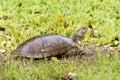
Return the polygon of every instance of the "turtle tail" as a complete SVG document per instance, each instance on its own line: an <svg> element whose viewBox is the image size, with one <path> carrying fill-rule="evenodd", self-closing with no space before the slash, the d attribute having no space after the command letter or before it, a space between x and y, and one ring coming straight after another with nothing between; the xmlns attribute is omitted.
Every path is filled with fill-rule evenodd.
<svg viewBox="0 0 120 80"><path fill-rule="evenodd" d="M80 40L83 39L84 35L87 31L87 27L83 27L79 29L74 33L74 34L72 38L75 43L76 43Z"/></svg>

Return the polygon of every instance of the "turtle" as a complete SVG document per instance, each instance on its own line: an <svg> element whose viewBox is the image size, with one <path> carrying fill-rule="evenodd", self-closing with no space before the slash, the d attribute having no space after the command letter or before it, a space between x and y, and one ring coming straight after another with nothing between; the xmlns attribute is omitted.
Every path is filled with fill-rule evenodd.
<svg viewBox="0 0 120 80"><path fill-rule="evenodd" d="M77 52L81 50L80 49L79 45L77 45L77 42L83 38L85 33L87 32L87 27L83 27L79 29L74 33L74 34L72 38L66 37L67 36L58 35L54 35L50 34L46 35L41 35L35 36L31 38L19 45L17 47L14 51L15 54L17 54L17 56L25 57L30 58L44 58L52 56L55 56L63 54L67 53L65 54L75 51Z"/></svg>

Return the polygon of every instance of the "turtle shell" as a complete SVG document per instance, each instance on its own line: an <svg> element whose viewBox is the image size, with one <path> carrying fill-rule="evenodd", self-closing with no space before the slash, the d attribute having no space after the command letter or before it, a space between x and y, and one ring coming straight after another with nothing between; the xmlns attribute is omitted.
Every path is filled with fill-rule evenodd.
<svg viewBox="0 0 120 80"><path fill-rule="evenodd" d="M72 39L67 37L56 35L47 35L43 36L37 36L32 38L21 44L16 48L15 52L18 54L19 54L19 56L27 57L32 58L30 57L35 58L42 58L52 56L56 56L56 55L64 53L72 49L76 48L76 45Z"/></svg>

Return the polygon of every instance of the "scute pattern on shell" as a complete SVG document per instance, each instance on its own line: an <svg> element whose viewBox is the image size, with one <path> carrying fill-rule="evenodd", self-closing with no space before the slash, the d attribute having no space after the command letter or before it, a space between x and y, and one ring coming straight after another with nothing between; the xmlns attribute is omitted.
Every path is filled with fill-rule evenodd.
<svg viewBox="0 0 120 80"><path fill-rule="evenodd" d="M76 46L76 45L73 40L67 37L56 35L47 35L43 36L37 36L32 38L20 45L16 48L16 51L19 55L25 57L23 56L27 57L32 58L30 57L37 58L41 58L45 57L54 56L58 54L63 53L67 51L72 48L75 48Z"/></svg>

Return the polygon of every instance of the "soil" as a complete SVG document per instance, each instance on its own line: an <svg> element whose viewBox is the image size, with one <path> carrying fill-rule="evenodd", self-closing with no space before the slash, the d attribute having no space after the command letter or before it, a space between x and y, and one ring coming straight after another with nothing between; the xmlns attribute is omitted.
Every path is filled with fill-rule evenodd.
<svg viewBox="0 0 120 80"><path fill-rule="evenodd" d="M98 56L98 55L103 57L107 56L108 57L113 57L115 53L120 53L119 48L120 50L120 48L116 47L109 47L106 45L99 46L94 44L86 44L81 46L82 52L82 56L81 54L82 59L89 58L97 58Z"/></svg>

